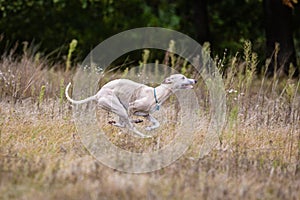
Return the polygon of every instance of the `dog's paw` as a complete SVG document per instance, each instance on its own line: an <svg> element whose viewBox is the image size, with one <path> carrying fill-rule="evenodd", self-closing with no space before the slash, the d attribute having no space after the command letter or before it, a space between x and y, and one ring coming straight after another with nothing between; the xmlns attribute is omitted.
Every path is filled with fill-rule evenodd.
<svg viewBox="0 0 300 200"><path fill-rule="evenodd" d="M145 135L141 138L148 139L153 137L150 135Z"/></svg>
<svg viewBox="0 0 300 200"><path fill-rule="evenodd" d="M141 119L137 119L132 121L135 123L142 123L144 121Z"/></svg>
<svg viewBox="0 0 300 200"><path fill-rule="evenodd" d="M144 130L149 131L153 130L153 128L149 126L149 127L144 128L146 129Z"/></svg>
<svg viewBox="0 0 300 200"><path fill-rule="evenodd" d="M145 139L152 138L152 136L151 135L147 135L140 133L135 135L136 137Z"/></svg>

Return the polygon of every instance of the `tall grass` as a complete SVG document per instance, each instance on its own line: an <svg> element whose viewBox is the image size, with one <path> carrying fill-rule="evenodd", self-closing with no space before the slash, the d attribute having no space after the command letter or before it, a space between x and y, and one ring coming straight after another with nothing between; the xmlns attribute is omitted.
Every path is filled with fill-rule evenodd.
<svg viewBox="0 0 300 200"><path fill-rule="evenodd" d="M266 77L264 70L260 73L257 55L253 52L251 43L247 41L244 45L244 52L215 59L216 64L223 73L224 83L227 93L227 122L220 137L222 143L208 155L200 160L197 158L209 121L209 94L204 83L189 63L168 52L162 62L167 64L190 77L200 78L195 90L200 98L199 122L195 140L185 155L168 167L151 173L135 175L118 172L96 161L82 145L71 118L68 105L63 94L66 83L70 81L73 72L58 64L49 68L49 62L38 54L25 50L23 56L17 57L13 51L1 56L0 65L0 198L5 199L299 199L300 189L300 81L290 76L284 77L280 76ZM167 124L163 124L155 139L146 141L137 139L128 134L119 134L124 131L111 126L105 122L114 116L102 110L97 111L106 131L110 140L116 145L129 151L145 152L162 148L174 137L173 110L176 110L176 98L171 98L162 111L169 120ZM151 51L147 49L141 57L141 66L148 63ZM128 69L117 76L129 77L132 72ZM170 43L170 48L176 47L176 43ZM209 52L209 45L205 47Z"/></svg>
<svg viewBox="0 0 300 200"><path fill-rule="evenodd" d="M35 103L38 105L45 101L49 99L57 99L60 95L60 91L63 83L67 83L70 79L71 73L69 72L64 72L64 66L60 64L51 64L46 58L39 56L41 55L30 48L28 48L26 44L23 50L23 55L19 55L15 54L15 50L17 47L6 53L1 56L0 65L0 96L1 100L10 102L13 105L20 103L25 100L29 100L33 103Z"/></svg>

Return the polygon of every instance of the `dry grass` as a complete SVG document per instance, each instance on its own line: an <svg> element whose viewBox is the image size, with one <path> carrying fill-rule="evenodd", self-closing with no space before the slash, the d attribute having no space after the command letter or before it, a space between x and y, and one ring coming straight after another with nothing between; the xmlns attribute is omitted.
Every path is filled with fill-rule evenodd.
<svg viewBox="0 0 300 200"><path fill-rule="evenodd" d="M247 80L244 73L235 72L241 62L235 62L233 57L228 63L229 67L224 80L227 91L227 122L221 137L222 145L218 146L209 155L197 160L197 155L204 137L207 125L207 113L203 111L202 122L198 124L199 128L194 141L189 150L179 160L167 167L157 171L138 175L119 172L103 165L93 158L82 145L72 120L70 107L61 96L61 83L67 82L70 77L68 73L43 70L36 71L36 66L32 60L25 57L21 60L11 60L2 58L0 65L0 99L0 199L300 199L300 111L299 80L295 80L288 77L262 78L250 74L253 66L244 64L251 79ZM174 137L171 126L162 125L161 129L162 135L158 132L154 140L142 141L127 134L119 134L120 129L113 128L104 121L113 118L100 110L105 117L100 117L104 122L110 140L118 146L130 151L150 151L164 146ZM23 76L19 71L21 67L32 72ZM45 85L45 94L41 96L40 88ZM200 106L205 111L209 109L205 103ZM172 103L164 111L172 112ZM250 64L256 62L250 59ZM161 143L157 144L158 137Z"/></svg>

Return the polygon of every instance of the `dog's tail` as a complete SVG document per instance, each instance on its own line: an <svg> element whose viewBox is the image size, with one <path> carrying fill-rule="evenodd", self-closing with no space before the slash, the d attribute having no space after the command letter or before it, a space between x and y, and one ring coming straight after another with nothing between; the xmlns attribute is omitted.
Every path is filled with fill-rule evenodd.
<svg viewBox="0 0 300 200"><path fill-rule="evenodd" d="M65 91L66 98L72 103L75 104L81 104L91 101L96 100L96 95L92 96L82 100L74 100L69 96L68 92L69 88L71 85L71 83L69 83L66 88Z"/></svg>

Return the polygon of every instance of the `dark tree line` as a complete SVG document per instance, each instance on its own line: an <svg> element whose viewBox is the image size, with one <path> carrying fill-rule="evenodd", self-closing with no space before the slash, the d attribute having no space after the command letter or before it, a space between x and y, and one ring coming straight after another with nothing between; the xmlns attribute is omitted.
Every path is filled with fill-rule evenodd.
<svg viewBox="0 0 300 200"><path fill-rule="evenodd" d="M272 73L275 69L282 68L286 75L288 73L290 68L290 64L297 67L296 54L293 38L293 23L292 25L293 17L293 11L292 7L285 4L280 0L264 0L263 5L265 16L265 21L266 43L266 53L268 58L271 58L271 62L268 70ZM278 44L278 53L276 50L275 45ZM295 74L298 75L299 71L298 69Z"/></svg>
<svg viewBox="0 0 300 200"><path fill-rule="evenodd" d="M178 30L190 36L201 43L209 40L214 54L222 54L225 48L234 55L236 51L241 51L243 41L248 40L252 41L254 49L259 53L260 57L271 58L269 69L270 74L276 69L282 68L286 74L289 70L290 63L297 67L296 53L295 49L300 49L300 24L299 3L294 5L293 0L243 0L239 1L229 0L192 0L188 1L182 0L120 0L116 1L98 0L41 0L37 1L27 0L18 0L10 1L0 1L0 32L2 40L0 44L1 52L13 47L16 41L20 43L24 41L33 42L40 45L40 51L57 59L63 58L67 51L71 39L78 39L78 45L75 56L79 61L95 46L107 38L119 32L133 28L147 26L159 26ZM275 44L279 44L279 52L275 53Z"/></svg>
<svg viewBox="0 0 300 200"><path fill-rule="evenodd" d="M266 45L265 51L266 58L270 58L270 63L268 67L268 73L273 74L275 70L280 70L287 74L289 73L290 68L291 64L295 70L295 76L299 76L299 68L297 65L296 52L294 42L293 34L294 30L293 23L293 9L294 7L293 2L280 0L263 0L264 26ZM210 41L209 26L208 27L209 21L207 9L207 0L203 0L197 1L194 0L187 3L192 12L191 18L193 22L192 22L196 27L196 32L195 39L201 43L205 41ZM245 16L239 16L242 17L247 17L245 12ZM221 33L219 36L222 37Z"/></svg>

